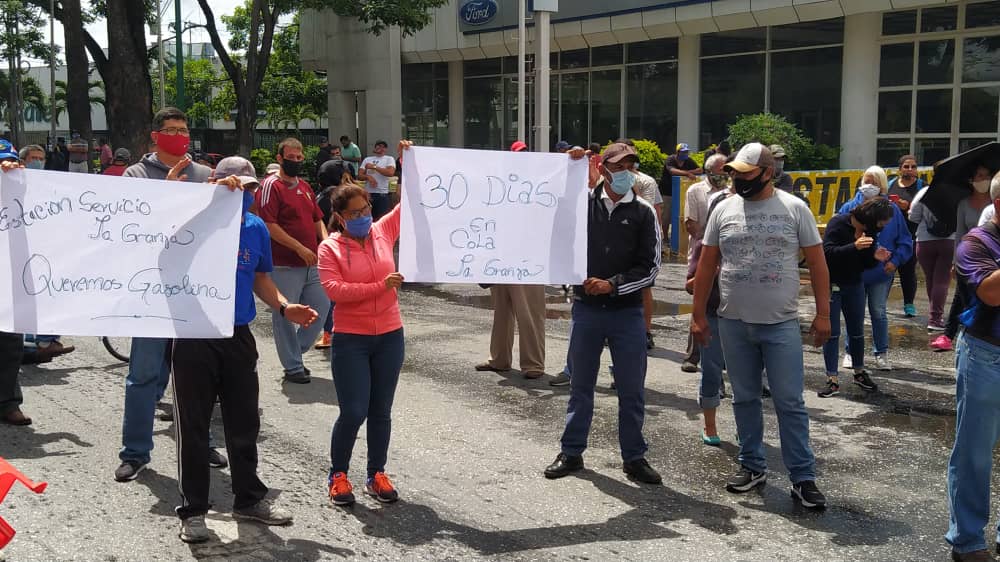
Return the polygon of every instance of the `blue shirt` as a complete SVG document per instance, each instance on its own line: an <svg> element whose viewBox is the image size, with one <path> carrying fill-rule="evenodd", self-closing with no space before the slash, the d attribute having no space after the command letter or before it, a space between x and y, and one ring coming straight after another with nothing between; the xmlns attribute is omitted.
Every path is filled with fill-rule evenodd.
<svg viewBox="0 0 1000 562"><path fill-rule="evenodd" d="M880 232L877 239L878 245L892 252L891 261L897 269L910 260L914 252L913 241L906 218L896 205L893 205L893 217ZM862 273L863 280L866 285L871 285L883 283L892 279L894 274L885 273L884 264L880 263ZM838 214L843 215L848 213L865 201L862 195L859 191L854 198L846 203L839 209Z"/></svg>
<svg viewBox="0 0 1000 562"><path fill-rule="evenodd" d="M234 326L248 325L255 317L256 312L253 288L256 273L267 273L273 270L270 239L269 233L264 222L257 216L247 212L244 217L240 232L238 257L237 261Z"/></svg>

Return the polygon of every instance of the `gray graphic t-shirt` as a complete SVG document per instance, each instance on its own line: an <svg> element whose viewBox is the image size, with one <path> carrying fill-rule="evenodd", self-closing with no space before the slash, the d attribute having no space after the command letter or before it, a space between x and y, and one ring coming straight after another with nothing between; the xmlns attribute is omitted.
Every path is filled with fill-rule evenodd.
<svg viewBox="0 0 1000 562"><path fill-rule="evenodd" d="M720 247L721 269L719 277L721 304L718 313L720 317L756 324L776 324L797 318L800 281L798 265L800 248L822 244L814 217L806 204L794 196L776 189L772 197L761 201L749 201L739 196L730 197L719 204L709 217L703 241L704 245Z"/></svg>

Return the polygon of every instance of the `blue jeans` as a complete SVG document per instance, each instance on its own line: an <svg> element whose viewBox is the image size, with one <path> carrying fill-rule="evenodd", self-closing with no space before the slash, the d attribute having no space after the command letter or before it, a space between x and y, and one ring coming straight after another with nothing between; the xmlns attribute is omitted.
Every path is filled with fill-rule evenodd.
<svg viewBox="0 0 1000 562"><path fill-rule="evenodd" d="M847 342L855 371L864 367L864 323L865 289L863 283L859 282L854 284L834 284L831 289L830 312L831 336L823 346L823 353L826 371L828 375L835 376L838 372L840 325L841 313L843 315L848 336Z"/></svg>
<svg viewBox="0 0 1000 562"><path fill-rule="evenodd" d="M307 267L275 267L271 274L272 279L280 292L291 302L310 306L315 310L320 318L325 318L331 303L320 283L318 271L314 265ZM302 355L312 347L324 326L316 321L307 328L300 328L275 312L272 315L272 327L277 353L285 374L300 373L304 371Z"/></svg>
<svg viewBox="0 0 1000 562"><path fill-rule="evenodd" d="M323 331L327 333L331 333L333 329L335 303L331 302L330 305L330 309L323 327Z"/></svg>
<svg viewBox="0 0 1000 562"><path fill-rule="evenodd" d="M1000 347L961 333L955 342L957 375L956 394L957 410L955 443L949 460L947 476L950 511L950 523L946 539L956 552L963 553L986 548L984 529L990 517L990 491L993 451L1000 436Z"/></svg>
<svg viewBox="0 0 1000 562"><path fill-rule="evenodd" d="M721 402L720 393L723 376L723 371L726 367L721 340L718 329L718 316L710 313L707 318L712 336L707 346L700 346L700 364L702 373L698 401L701 409L717 409Z"/></svg>
<svg viewBox="0 0 1000 562"><path fill-rule="evenodd" d="M38 344L46 344L41 346L43 347L51 343L59 340L61 336L57 335L41 335L25 334L24 339L27 342L33 342L37 345Z"/></svg>
<svg viewBox="0 0 1000 562"><path fill-rule="evenodd" d="M585 451L593 416L594 393L604 341L608 342L615 368L613 374L619 401L619 439L622 458L626 462L642 459L649 448L642 434L644 419L644 385L647 365L644 315L642 306L620 309L608 308L575 302L572 309L573 327L570 343L570 362L573 369L565 430L561 439L562 453L578 457Z"/></svg>
<svg viewBox="0 0 1000 562"><path fill-rule="evenodd" d="M719 318L719 330L733 394L733 409L741 445L738 460L741 465L756 472L764 472L767 468L763 443L762 378L766 367L773 402L778 421L782 457L792 483L815 480L815 458L809 444L809 420L803 398L804 385L802 343L799 321L795 319L772 325L745 323L739 320Z"/></svg>
<svg viewBox="0 0 1000 562"><path fill-rule="evenodd" d="M889 344L887 309L887 300L894 280L894 276L885 281L880 283L865 284L864 286L867 297L869 315L871 319L874 355L882 355L887 353ZM848 351L848 342L845 340L845 351Z"/></svg>
<svg viewBox="0 0 1000 562"><path fill-rule="evenodd" d="M156 404L163 396L169 380L170 371L169 348L171 340L162 338L133 338L131 344L129 367L125 389L125 401L122 432L122 447L119 456L122 461L134 461L148 464L153 446L153 422Z"/></svg>
<svg viewBox="0 0 1000 562"><path fill-rule="evenodd" d="M391 432L391 410L400 371L404 358L404 332L401 328L392 332L375 336L350 334L335 332L332 338L331 364L340 412L332 430L331 441L331 473L348 471L354 445L361 425L367 419L368 464L367 473L369 477L385 469Z"/></svg>

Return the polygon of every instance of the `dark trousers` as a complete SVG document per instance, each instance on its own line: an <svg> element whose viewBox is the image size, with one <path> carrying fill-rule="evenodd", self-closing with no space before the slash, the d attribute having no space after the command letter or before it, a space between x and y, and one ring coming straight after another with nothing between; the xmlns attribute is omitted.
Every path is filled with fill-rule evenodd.
<svg viewBox="0 0 1000 562"><path fill-rule="evenodd" d="M897 269L904 300L904 304L912 304L915 300L918 285L916 268L917 266L917 258L914 251L914 255Z"/></svg>
<svg viewBox="0 0 1000 562"><path fill-rule="evenodd" d="M258 356L254 338L248 326L236 326L233 337L226 339L179 339L174 341L173 358L173 386L178 465L178 480L183 502L175 511L181 519L204 514L209 510L210 469L208 464L209 428L215 401L219 396L230 466L235 509L250 508L266 496L268 489L257 476L257 441L260 425L258 409L258 381L255 368Z"/></svg>
<svg viewBox="0 0 1000 562"><path fill-rule="evenodd" d="M400 329L380 335L361 335L334 332L332 339L331 363L340 411L331 434L331 473L348 471L354 445L361 425L367 418L367 432L368 454L367 474L370 478L377 472L384 472L391 433L391 410L400 370L404 359L404 330Z"/></svg>
<svg viewBox="0 0 1000 562"><path fill-rule="evenodd" d="M23 398L18 379L23 353L23 334L0 332L0 416L5 416L18 409L23 402Z"/></svg>
<svg viewBox="0 0 1000 562"><path fill-rule="evenodd" d="M391 210L390 207L390 203L389 194L373 193L369 193L373 221L377 221Z"/></svg>

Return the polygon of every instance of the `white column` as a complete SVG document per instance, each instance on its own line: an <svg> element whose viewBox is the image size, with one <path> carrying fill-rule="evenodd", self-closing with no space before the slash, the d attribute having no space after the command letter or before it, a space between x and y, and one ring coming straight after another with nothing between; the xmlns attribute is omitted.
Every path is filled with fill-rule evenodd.
<svg viewBox="0 0 1000 562"><path fill-rule="evenodd" d="M694 151L703 149L702 142L699 138L700 94L700 35L692 36L683 36L678 39L678 69L677 92L677 142L686 142L692 145ZM660 147L664 152L669 154L673 152L675 147ZM704 142L712 142L711 138Z"/></svg>
<svg viewBox="0 0 1000 562"><path fill-rule="evenodd" d="M878 109L878 70L880 58L880 48L878 40L881 34L881 18L879 13L864 13L845 16L842 74L841 131L840 144L843 148L840 158L840 167L846 169L863 169L875 162Z"/></svg>
<svg viewBox="0 0 1000 562"><path fill-rule="evenodd" d="M535 141L533 149L537 152L548 152L550 148L550 87L551 75L550 62L551 38L550 11L536 11L535 13L537 42L536 40L535 77L536 94L535 99ZM540 7L536 0L536 10Z"/></svg>
<svg viewBox="0 0 1000 562"><path fill-rule="evenodd" d="M329 91L328 96L328 136L331 143L338 142L340 136L347 135L356 142L356 99L353 91L348 92L335 90L334 78L331 74L328 78Z"/></svg>
<svg viewBox="0 0 1000 562"><path fill-rule="evenodd" d="M464 148L464 76L463 61L448 61L448 80L449 112L448 121L449 125L448 136L449 146L455 148Z"/></svg>

